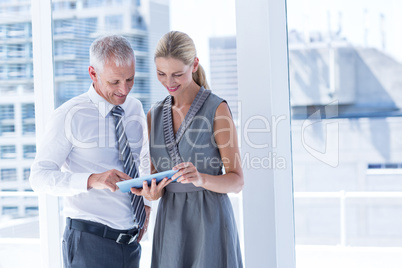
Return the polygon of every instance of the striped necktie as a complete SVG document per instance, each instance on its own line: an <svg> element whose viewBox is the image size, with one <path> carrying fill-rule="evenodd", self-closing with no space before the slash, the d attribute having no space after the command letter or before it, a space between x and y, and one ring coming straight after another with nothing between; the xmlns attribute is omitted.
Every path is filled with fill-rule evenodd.
<svg viewBox="0 0 402 268"><path fill-rule="evenodd" d="M124 130L123 122L122 122L124 111L120 106L115 106L111 112L114 117L116 136L118 142L119 152L119 157L123 164L124 170L125 173L132 178L138 178L138 171L135 164L134 158L131 152L131 149ZM143 201L143 197L135 195L130 192L131 204L133 208L135 219L138 224L140 230L143 226L146 215Z"/></svg>

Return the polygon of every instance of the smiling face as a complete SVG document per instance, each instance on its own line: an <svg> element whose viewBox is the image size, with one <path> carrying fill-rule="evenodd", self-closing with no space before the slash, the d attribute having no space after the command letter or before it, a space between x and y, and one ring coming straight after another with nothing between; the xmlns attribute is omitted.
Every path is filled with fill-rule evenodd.
<svg viewBox="0 0 402 268"><path fill-rule="evenodd" d="M131 90L134 84L135 66L134 59L130 65L118 66L111 60L110 62L105 64L102 72L97 72L91 65L89 68L89 73L92 80L95 91L102 97L110 103L114 105L120 105L124 103L128 94Z"/></svg>
<svg viewBox="0 0 402 268"><path fill-rule="evenodd" d="M157 75L158 79L164 87L168 90L171 95L175 95L180 92L184 90L190 86L194 86L195 83L192 77L192 74L197 71L199 59L195 57L193 64L189 65L185 65L182 61L169 57L168 58L162 57L157 57L155 61L157 71Z"/></svg>

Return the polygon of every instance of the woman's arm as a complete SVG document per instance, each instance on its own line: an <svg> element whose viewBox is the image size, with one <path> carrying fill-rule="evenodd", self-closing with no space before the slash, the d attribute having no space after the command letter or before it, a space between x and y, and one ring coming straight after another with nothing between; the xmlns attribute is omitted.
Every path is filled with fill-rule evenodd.
<svg viewBox="0 0 402 268"><path fill-rule="evenodd" d="M230 113L228 105L223 101L218 107L215 114L214 125L214 135L225 169L226 174L216 176L199 173L196 168L192 163L182 163L174 167L174 169L182 169L172 177L173 180L179 176L183 176L176 181L184 183L192 183L196 186L200 186L209 190L220 193L228 193L232 192L237 193L241 191L244 185L244 181L238 144L236 129Z"/></svg>

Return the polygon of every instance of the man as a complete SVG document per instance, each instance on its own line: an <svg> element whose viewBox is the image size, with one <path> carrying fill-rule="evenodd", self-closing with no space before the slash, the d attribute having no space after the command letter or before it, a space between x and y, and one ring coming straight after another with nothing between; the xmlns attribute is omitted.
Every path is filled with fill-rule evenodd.
<svg viewBox="0 0 402 268"><path fill-rule="evenodd" d="M149 201L137 196L119 191L116 183L131 178L127 173L133 177L149 175L148 158L148 143L145 117L141 103L136 99L128 95L134 84L135 66L135 56L130 44L124 37L111 35L99 38L92 43L90 50L90 59L89 74L93 82L87 92L70 100L55 110L47 129L44 139L38 147L37 155L31 169L30 183L36 192L64 196L64 211L67 221L62 243L64 267L138 267L141 253L140 241L147 228L150 210ZM144 208L143 200L146 204Z"/></svg>

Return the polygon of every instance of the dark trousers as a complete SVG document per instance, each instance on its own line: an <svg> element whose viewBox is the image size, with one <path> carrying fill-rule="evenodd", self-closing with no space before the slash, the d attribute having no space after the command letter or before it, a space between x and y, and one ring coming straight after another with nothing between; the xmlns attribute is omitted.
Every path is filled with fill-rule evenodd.
<svg viewBox="0 0 402 268"><path fill-rule="evenodd" d="M138 268L141 254L141 245L135 241L132 243L127 245L119 244L113 240L92 234L72 229L66 226L63 237L62 246L64 268L116 268Z"/></svg>

